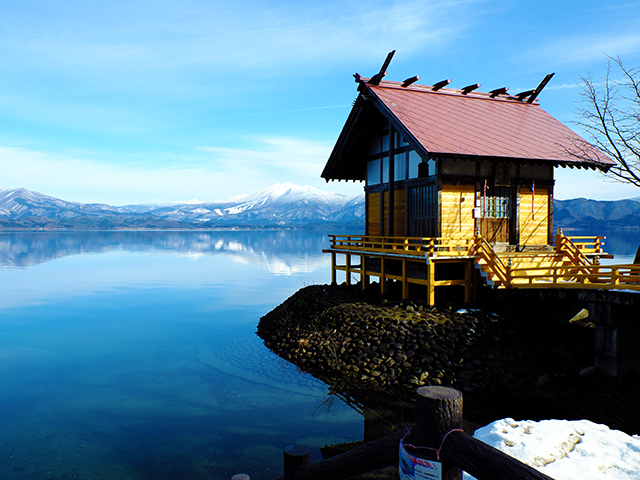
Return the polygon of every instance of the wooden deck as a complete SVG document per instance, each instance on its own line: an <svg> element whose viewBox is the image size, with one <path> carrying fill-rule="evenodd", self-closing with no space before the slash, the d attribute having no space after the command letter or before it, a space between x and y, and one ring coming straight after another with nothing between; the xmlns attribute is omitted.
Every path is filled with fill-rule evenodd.
<svg viewBox="0 0 640 480"><path fill-rule="evenodd" d="M370 287L370 277L378 277L381 293L387 293L389 282L400 282L403 298L408 300L412 284L424 289L422 294L429 305L435 305L435 288L458 286L463 292L465 302L472 302L479 282L476 270L480 272L481 281L495 288L583 288L631 290L640 291L640 265L600 265L600 258L614 258L604 252L604 237L567 237L560 231L554 239L555 244L534 250L512 251L503 251L491 245L480 235L470 238L417 238L347 235L330 235L331 247L323 252L331 253L332 283L337 283L337 271L344 271L346 284L352 284L356 274L364 290ZM338 255L344 256L344 263L337 264Z"/></svg>

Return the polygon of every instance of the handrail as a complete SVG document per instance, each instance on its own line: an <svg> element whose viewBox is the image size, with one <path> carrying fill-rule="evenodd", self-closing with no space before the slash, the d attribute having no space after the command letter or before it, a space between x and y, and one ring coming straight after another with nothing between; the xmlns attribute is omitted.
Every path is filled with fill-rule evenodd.
<svg viewBox="0 0 640 480"><path fill-rule="evenodd" d="M576 263L587 266L592 264L591 263L578 247L577 245L573 243L571 239L563 234L560 230L556 238L556 252L564 254L571 258Z"/></svg>
<svg viewBox="0 0 640 480"><path fill-rule="evenodd" d="M374 255L397 254L422 258L432 258L457 256L476 257L476 262L483 261L489 274L493 276L496 286L506 288L588 288L640 290L640 265L601 265L597 263L598 253L603 254L603 237L566 237L560 230L555 238L555 251L537 252L496 252L490 243L479 234L472 239L455 239L435 237L400 237L353 235L330 235L332 251L359 252L369 252ZM593 262L584 253L597 253Z"/></svg>
<svg viewBox="0 0 640 480"><path fill-rule="evenodd" d="M583 253L604 253L605 236L565 236L570 241ZM564 236L561 229L558 234Z"/></svg>
<svg viewBox="0 0 640 480"><path fill-rule="evenodd" d="M474 238L474 253L484 259L494 275L496 275L502 284L508 287L510 283L509 267L505 265L489 243L480 235L476 235Z"/></svg>
<svg viewBox="0 0 640 480"><path fill-rule="evenodd" d="M458 240L445 238L433 237L399 237L377 236L353 235L329 235L331 242L331 248L339 250L342 249L380 252L397 253L406 255L425 256L432 257L445 252L450 255L469 255L472 248L472 243L471 239L462 239Z"/></svg>
<svg viewBox="0 0 640 480"><path fill-rule="evenodd" d="M576 266L568 265L547 266L518 268L511 269L511 280L513 288L522 288L533 285L540 287L545 285L578 286L585 288L640 290L640 265L598 265L584 266L580 268L583 272L577 273Z"/></svg>

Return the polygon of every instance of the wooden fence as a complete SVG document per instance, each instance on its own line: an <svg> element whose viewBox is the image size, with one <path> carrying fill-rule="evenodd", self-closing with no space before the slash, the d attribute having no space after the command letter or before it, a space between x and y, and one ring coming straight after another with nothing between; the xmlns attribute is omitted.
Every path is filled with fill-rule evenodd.
<svg viewBox="0 0 640 480"><path fill-rule="evenodd" d="M413 279L404 274L397 276L385 275L384 269L379 273L369 271L362 265L351 266L350 255L358 255L362 260L366 254L383 258L427 259L437 261L472 258L496 288L566 288L640 290L640 265L599 265L599 258L613 258L604 252L604 237L567 237L560 229L548 251L498 252L482 236L477 235L472 239L460 239L347 235L330 235L332 259L332 280L335 281L335 270L344 270L349 284L351 273L359 274L363 277L370 275L378 276L383 280L401 280L406 291L409 283L423 284L431 287L471 283L471 277L466 275L464 280L440 284L428 277L424 279ZM347 254L346 266L337 266L334 259L337 253ZM466 290L471 291L468 284Z"/></svg>
<svg viewBox="0 0 640 480"><path fill-rule="evenodd" d="M401 469L405 463L401 463L398 452L400 447L410 455L421 459L440 470L442 480L461 480L463 470L474 476L478 480L553 480L552 478L492 447L462 431L462 393L450 387L431 386L418 388L417 392L416 413L416 424L408 431L400 431L356 448L336 457L332 457L316 464L308 465L307 461L292 461L285 450L285 465L284 480L316 480L333 479L337 480L364 473L394 463Z"/></svg>

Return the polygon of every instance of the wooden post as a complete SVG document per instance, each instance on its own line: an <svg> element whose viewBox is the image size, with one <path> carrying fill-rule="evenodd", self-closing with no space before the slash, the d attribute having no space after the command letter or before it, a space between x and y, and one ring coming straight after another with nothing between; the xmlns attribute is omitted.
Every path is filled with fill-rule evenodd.
<svg viewBox="0 0 640 480"><path fill-rule="evenodd" d="M408 453L427 460L442 462L442 475L442 480L462 480L462 471L458 467L442 461L438 453L443 439L450 431L462 428L462 395L460 391L449 387L432 386L418 388L417 392L415 424L403 442ZM415 446L419 448L413 448L407 445Z"/></svg>
<svg viewBox="0 0 640 480"><path fill-rule="evenodd" d="M284 448L284 480L293 480L295 472L309 465L310 461L310 453L309 448L292 445L290 445Z"/></svg>
<svg viewBox="0 0 640 480"><path fill-rule="evenodd" d="M351 477L380 468L398 463L398 446L401 439L407 432L403 429L376 440L364 444L339 455L318 462L296 471L290 479L285 476L283 480L337 480Z"/></svg>
<svg viewBox="0 0 640 480"><path fill-rule="evenodd" d="M381 255L380 260L381 258L380 266L381 264L380 287L380 294L384 296L387 292L386 278L385 271L386 266L385 263L385 257Z"/></svg>
<svg viewBox="0 0 640 480"><path fill-rule="evenodd" d="M351 284L351 256L348 252L346 255L346 270L345 268L346 280L345 278L346 285L350 286Z"/></svg>
<svg viewBox="0 0 640 480"><path fill-rule="evenodd" d="M427 302L428 306L435 306L435 266L429 257L426 260L426 264L427 290L428 291L427 298Z"/></svg>
<svg viewBox="0 0 640 480"><path fill-rule="evenodd" d="M402 260L402 296L403 300L408 300L409 298L409 291L408 272L408 268L407 261L404 257Z"/></svg>
<svg viewBox="0 0 640 480"><path fill-rule="evenodd" d="M331 285L335 286L336 284L337 286L336 277L336 254L335 252L331 252Z"/></svg>
<svg viewBox="0 0 640 480"><path fill-rule="evenodd" d="M558 254L562 253L564 245L563 246L564 240L563 230L559 227L558 232L556 238L556 253Z"/></svg>
<svg viewBox="0 0 640 480"><path fill-rule="evenodd" d="M619 269L615 267L612 267L611 270L611 285L614 286L619 284Z"/></svg>
<svg viewBox="0 0 640 480"><path fill-rule="evenodd" d="M465 288L464 299L465 303L471 303L473 299L473 260L465 260Z"/></svg>
<svg viewBox="0 0 640 480"><path fill-rule="evenodd" d="M417 392L418 396L416 404L416 423L402 442L408 452L426 460L442 461L442 480L461 480L463 470L480 480L498 479L503 480L554 480L547 476L494 448L470 436L462 431L462 409L463 401L461 391L448 387L431 386L418 388ZM408 444L422 448L411 449Z"/></svg>
<svg viewBox="0 0 640 480"><path fill-rule="evenodd" d="M362 254L361 257L361 276L362 290L364 291L368 288L369 284L369 276L367 275L366 266L366 255Z"/></svg>

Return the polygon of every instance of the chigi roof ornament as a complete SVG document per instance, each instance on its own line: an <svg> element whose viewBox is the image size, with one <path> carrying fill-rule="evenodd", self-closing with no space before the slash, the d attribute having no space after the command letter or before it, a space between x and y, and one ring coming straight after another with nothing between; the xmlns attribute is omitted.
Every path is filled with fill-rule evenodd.
<svg viewBox="0 0 640 480"><path fill-rule="evenodd" d="M512 100L517 100L522 102L533 103L555 73L547 74L536 89L524 91L514 95L508 95L508 87L503 87L489 91L489 98L496 98L500 96L506 96ZM357 83L364 85L379 86L383 79L387 74L387 69L396 51L392 50L387 56L379 72L369 79L363 78L358 72L353 75ZM467 95L480 87L481 83L477 83L466 86L459 90L452 90L463 95ZM433 91L439 91L451 84L451 79L446 79L433 84L429 89ZM399 87L406 88L414 84L420 79L420 75L418 75L408 78L401 83ZM451 88L445 91L451 92Z"/></svg>

